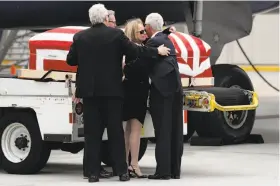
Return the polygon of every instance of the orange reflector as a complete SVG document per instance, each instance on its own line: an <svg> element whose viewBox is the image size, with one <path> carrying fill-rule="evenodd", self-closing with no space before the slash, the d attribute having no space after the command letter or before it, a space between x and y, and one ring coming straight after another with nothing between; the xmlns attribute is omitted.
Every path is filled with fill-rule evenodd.
<svg viewBox="0 0 280 186"><path fill-rule="evenodd" d="M12 65L10 69L10 74L12 75L16 75L16 70L17 70L15 65Z"/></svg>
<svg viewBox="0 0 280 186"><path fill-rule="evenodd" d="M187 110L184 110L184 123L186 124L188 122L187 117Z"/></svg>
<svg viewBox="0 0 280 186"><path fill-rule="evenodd" d="M72 124L74 123L75 119L75 114L73 113L69 113L69 123Z"/></svg>

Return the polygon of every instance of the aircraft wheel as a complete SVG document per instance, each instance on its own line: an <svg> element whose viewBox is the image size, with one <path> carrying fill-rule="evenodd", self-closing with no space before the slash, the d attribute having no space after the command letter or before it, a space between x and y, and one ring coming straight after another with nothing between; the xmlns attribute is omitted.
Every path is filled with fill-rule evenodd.
<svg viewBox="0 0 280 186"><path fill-rule="evenodd" d="M189 112L189 116L190 122L194 124L197 133L200 137L215 138L220 138L230 143L233 142L240 142L250 135L252 129L255 121L256 110L245 111L223 112L216 110L211 113L193 112ZM235 65L222 64L224 65L216 65L212 67L213 76L215 77L215 87L236 87L241 88L247 90L254 90L252 83L246 72L239 67Z"/></svg>

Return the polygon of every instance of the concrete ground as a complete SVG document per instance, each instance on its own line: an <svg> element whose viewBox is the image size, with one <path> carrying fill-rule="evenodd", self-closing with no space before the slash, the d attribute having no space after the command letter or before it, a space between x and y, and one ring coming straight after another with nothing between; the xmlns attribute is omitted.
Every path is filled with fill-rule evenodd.
<svg viewBox="0 0 280 186"><path fill-rule="evenodd" d="M151 185L174 184L190 186L229 186L233 185L238 186L278 186L279 172L278 168L279 162L279 139L278 137L279 131L278 127L279 119L258 119L256 123L253 133L260 133L264 136L265 144L250 144L215 147L203 147L189 146L189 144L185 144L184 151L184 155L182 165L182 177L180 180L158 181L144 179L140 180L134 179L126 183L119 182L117 177L107 180L103 180L99 183L94 183L100 185L126 185L139 186L144 184ZM90 185L86 180L82 179L82 152L76 155L71 154L58 151L54 151L46 168L40 174L27 176L19 175L8 175L2 171L0 174L0 186L53 186L57 185L62 186L77 186ZM150 144L146 153L140 163L143 172L149 174L153 174L155 169L154 150L154 145Z"/></svg>
<svg viewBox="0 0 280 186"><path fill-rule="evenodd" d="M279 93L270 88L256 73L249 72L248 74L252 80L255 88L259 96L260 105L257 110L257 119L252 133L263 134L265 144L250 144L214 147L198 147L185 144L182 166L182 178L179 180L161 181L147 180L132 180L129 182L119 182L117 177L107 180L103 180L97 185L124 185L139 186L145 184L154 186L159 185L176 184L184 186L277 186L279 178L279 118L274 118L279 116ZM82 152L76 155L59 151L53 151L48 164L44 170L39 174L26 176L22 175L9 175L0 170L0 186L77 186L90 185L86 180L82 179ZM154 145L150 144L143 159L139 162L143 172L147 174L153 174L155 169L154 149ZM273 85L279 88L279 73L262 73Z"/></svg>

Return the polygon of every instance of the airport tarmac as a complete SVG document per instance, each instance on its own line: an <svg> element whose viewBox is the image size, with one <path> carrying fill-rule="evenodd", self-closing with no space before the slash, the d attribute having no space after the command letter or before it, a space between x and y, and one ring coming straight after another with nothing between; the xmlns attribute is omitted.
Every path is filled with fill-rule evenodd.
<svg viewBox="0 0 280 186"><path fill-rule="evenodd" d="M99 183L92 183L100 185L123 185L139 186L144 184L156 186L157 185L177 184L183 186L279 186L279 118L274 118L279 116L279 93L271 88L255 73L248 73L259 96L260 105L257 110L257 119L252 133L262 134L265 142L264 144L249 144L214 147L208 147L202 146L198 147L185 144L184 149L184 155L182 165L182 174L180 180L158 181L143 179L145 180L136 180L134 179L129 182L119 182L117 177L107 180L102 179ZM82 159L83 153L74 154L58 151L53 151L48 164L39 175L8 175L0 169L0 186L77 186L90 185L86 180L82 179ZM154 144L150 144L145 155L140 162L143 173L150 174L154 173L156 163L154 157ZM275 73L269 73L263 72L264 77L275 86L279 89L279 72Z"/></svg>
<svg viewBox="0 0 280 186"><path fill-rule="evenodd" d="M180 180L170 180L166 181L160 180L134 179L128 182L119 182L117 177L109 179L103 179L98 183L91 183L97 185L124 185L139 186L144 184L149 185L159 185L176 184L186 186L251 186L277 186L279 177L279 118L272 119L257 119L253 133L259 133L263 135L265 144L248 144L227 146L215 147L198 147L185 144L184 149L184 153L182 165L182 175ZM91 184L82 178L82 152L75 155L59 151L53 151L47 167L39 174L35 175L9 175L0 170L0 186L81 186ZM143 159L139 162L144 173L150 174L154 173L156 163L154 157L154 145L150 144Z"/></svg>

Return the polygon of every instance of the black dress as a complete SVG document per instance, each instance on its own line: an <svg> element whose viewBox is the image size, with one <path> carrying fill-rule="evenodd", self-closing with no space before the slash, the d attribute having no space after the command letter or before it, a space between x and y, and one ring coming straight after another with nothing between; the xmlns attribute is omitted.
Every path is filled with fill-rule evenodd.
<svg viewBox="0 0 280 186"><path fill-rule="evenodd" d="M146 63L142 60L138 58L134 59L126 55L124 71L125 79L123 80L124 94L124 101L123 120L126 121L132 119L137 119L143 124L145 119L147 108L147 100L150 86L149 82L148 71L148 67Z"/></svg>

